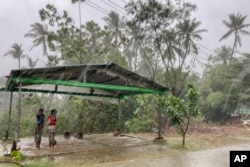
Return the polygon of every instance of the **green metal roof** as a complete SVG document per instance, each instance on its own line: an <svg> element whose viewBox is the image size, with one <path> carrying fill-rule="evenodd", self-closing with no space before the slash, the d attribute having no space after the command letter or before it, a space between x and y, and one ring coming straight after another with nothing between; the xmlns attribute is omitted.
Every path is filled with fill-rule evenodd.
<svg viewBox="0 0 250 167"><path fill-rule="evenodd" d="M162 94L169 90L164 86L146 78L135 73L125 69L113 63L106 64L84 65L64 66L42 68L26 69L16 70L12 70L9 76L5 86L5 91L18 91L19 87L19 83L21 83L21 88L22 92L40 92L47 93L66 94L77 95L107 97L117 98L121 98L132 95L147 93Z"/></svg>

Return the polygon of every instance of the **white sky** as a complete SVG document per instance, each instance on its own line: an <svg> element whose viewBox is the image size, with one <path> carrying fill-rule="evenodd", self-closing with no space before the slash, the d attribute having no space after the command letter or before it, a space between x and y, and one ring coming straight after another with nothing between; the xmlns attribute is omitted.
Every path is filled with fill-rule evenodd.
<svg viewBox="0 0 250 167"><path fill-rule="evenodd" d="M33 51L28 52L32 45L32 39L28 38L24 38L24 34L28 32L31 28L30 25L40 21L38 11L43 8L49 3L54 5L60 11L64 10L68 11L70 16L78 23L78 6L70 4L71 0L0 0L0 72L0 76L4 76L9 74L11 69L16 69L18 66L18 62L8 56L4 58L3 54L10 50L13 43L23 44L24 54L27 54L35 60L37 58L41 59L37 65L40 67L44 66L42 59L42 52L40 48ZM250 23L250 0L188 0L197 4L198 8L194 15L199 21L202 21L201 29L207 29L209 32L202 34L203 40L199 42L200 52L198 57L200 61L199 68L197 69L201 70L203 66L203 63L206 63L206 57L213 52L214 49L223 45L227 45L232 46L233 38L230 38L224 41L219 42L220 37L225 34L227 30L222 23L222 20L228 20L228 14L240 12L243 15L248 15L246 23ZM108 15L104 14L112 10L118 12L122 16L125 11L115 5L117 5L121 7L125 5L126 0L89 0L93 3L102 7L105 11L100 12L100 11L90 6L92 4L82 4L82 23L91 20L102 24L102 18ZM239 51L250 53L250 37L242 37L242 47ZM21 62L21 66L27 66L27 60L23 59ZM116 4L112 6L109 2L111 1Z"/></svg>

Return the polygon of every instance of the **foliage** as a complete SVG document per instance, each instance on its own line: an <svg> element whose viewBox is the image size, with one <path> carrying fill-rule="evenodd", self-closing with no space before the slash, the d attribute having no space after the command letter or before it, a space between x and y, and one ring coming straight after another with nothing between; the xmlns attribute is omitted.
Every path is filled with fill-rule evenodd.
<svg viewBox="0 0 250 167"><path fill-rule="evenodd" d="M125 128L131 132L150 132L157 127L157 119L156 121L157 115L156 117L157 111L156 113L157 107L157 96L151 95L138 95L136 99L137 105L137 107L133 114L134 114L132 118L125 122Z"/></svg>
<svg viewBox="0 0 250 167"><path fill-rule="evenodd" d="M229 29L221 38L220 42L233 34L234 42L232 48L225 46L218 47L210 58L201 81L197 74L192 73L193 64L196 59L193 55L197 55L199 50L196 42L203 39L201 35L207 30L200 28L201 22L192 17L192 12L196 11L196 5L184 1L174 0L161 1L157 0L139 1L132 0L125 6L128 16L126 20L113 10L104 18L105 24L103 28L92 20L86 23L78 27L67 11L59 12L55 6L49 4L39 12L42 23L35 23L31 25L31 29L25 35L33 40L32 48L40 45L43 49L43 55L47 57L49 66L60 64L101 63L110 61L141 74L170 88L173 98L170 102L176 105L176 110L187 110L185 95L186 89L185 84L191 82L194 87L200 86L200 93L199 104L205 121L218 121L227 120L231 114L242 106L250 108L249 83L249 63L250 57L248 53L232 59L233 54L237 46L241 46L241 35L249 35L247 29L250 25L245 23L247 17L240 14L229 14L228 21L223 20L224 25ZM59 109L57 133L61 133L65 130L77 131L77 127L82 127L83 132L108 132L114 130L118 125L117 114L119 109L116 104L78 99L69 99L65 97L59 100L60 104L56 105L53 96L34 93L30 95L22 93L22 112L21 136L34 135L34 116L38 106L44 106L48 112L52 106ZM152 131L157 125L156 115L157 105L161 103L157 97L150 95L133 97L121 103L122 116L121 125L125 124L125 130L137 132L142 131ZM21 44L14 43L6 54L18 60L20 65L20 59L25 57ZM8 112L4 111L0 116L1 128L0 135L3 136L8 124ZM15 129L16 111L13 107L10 129ZM180 120L187 123L183 117L188 115L182 114L173 115L173 119ZM73 0L70 2L80 4L86 0ZM35 62L28 58L31 66L35 66ZM16 94L12 105L16 105ZM166 118L166 113L162 115Z"/></svg>
<svg viewBox="0 0 250 167"><path fill-rule="evenodd" d="M115 49L111 49L107 55L107 60L108 62L112 62L124 68L127 68L127 63L125 57L123 57L121 53L118 49L114 48Z"/></svg>
<svg viewBox="0 0 250 167"><path fill-rule="evenodd" d="M172 122L175 126L177 130L178 133L182 135L183 139L182 143L184 147L185 145L185 136L188 130L188 125L189 127L191 117L197 117L199 114L198 103L198 94L194 88L190 83L188 86L188 91L186 95L186 99L181 99L178 97L174 96L170 94L168 95L166 103L167 110L167 114L168 114Z"/></svg>
<svg viewBox="0 0 250 167"><path fill-rule="evenodd" d="M1 122L0 131L0 135L2 139L5 135L5 133L8 127L8 111L6 110L1 110L0 115L0 124ZM12 127L11 125L11 129L12 131Z"/></svg>
<svg viewBox="0 0 250 167"><path fill-rule="evenodd" d="M222 61L218 65L218 62L207 67L206 71L203 76L203 84L201 88L201 100L200 104L202 109L202 114L204 115L205 121L210 121L214 122L221 121L225 121L230 118L231 114L236 112L238 107L242 106L244 104L243 100L247 91L248 86L249 82L246 78L248 78L248 66L244 65L248 61L248 57L243 57L239 59L234 58L230 66ZM227 56L227 62L229 62L229 57L231 56ZM211 64L213 61L211 58Z"/></svg>
<svg viewBox="0 0 250 167"><path fill-rule="evenodd" d="M250 32L249 32L244 29L250 26L250 24L245 24L245 21L247 17L247 15L245 16L243 16L239 13L236 14L230 14L228 15L229 19L229 21L223 20L223 24L229 29L220 39L220 41L225 39L229 37L229 36L233 34L234 36L234 42L232 50L231 55L229 62L230 65L235 50L239 45L241 48L241 40L240 35L250 35Z"/></svg>
<svg viewBox="0 0 250 167"><path fill-rule="evenodd" d="M123 19L121 18L120 18L119 14L114 11L111 11L108 15L108 16L103 18L106 24L104 27L106 32L107 32L105 42L106 40L106 44L108 44L113 45L115 49L117 49L122 45L120 44L124 44L124 41L125 37L123 31L126 25Z"/></svg>
<svg viewBox="0 0 250 167"><path fill-rule="evenodd" d="M221 61L223 65L229 65L230 58L231 56L232 50L231 48L224 45L225 46L221 46L221 47L216 49L215 51L215 55L210 55L208 59L210 61L213 63L219 63L220 65Z"/></svg>
<svg viewBox="0 0 250 167"><path fill-rule="evenodd" d="M58 63L58 59L62 60L66 64L71 64L94 63L103 63L105 60L105 55L107 52L106 45L104 45L104 37L105 33L98 24L93 21L86 22L86 24L78 28L75 25L72 18L68 14L65 10L61 15L53 5L47 5L46 8L40 10L39 13L42 21L44 21L48 26L48 30L45 35L47 40L50 51L54 53L61 53L58 55L51 55L50 60Z"/></svg>
<svg viewBox="0 0 250 167"><path fill-rule="evenodd" d="M107 132L114 131L116 128L118 123L117 119L118 107L116 104L109 103L104 101L105 102L99 101L94 101L78 98L77 98L72 97L68 99L64 105L64 108L62 112L62 115L58 116L58 130L62 132L66 130L72 132L72 133L81 131L82 132L88 133L99 132Z"/></svg>
<svg viewBox="0 0 250 167"><path fill-rule="evenodd" d="M207 31L203 29L199 29L201 22L191 18L191 14L196 8L196 6L190 3L168 0L170 1L162 1L151 0L147 1L130 1L125 7L127 12L131 15L131 19L127 21L127 24L131 30L136 29L139 34L136 39L136 43L140 48L139 57L140 55L141 61L137 63L144 66L141 71L149 73L152 80L159 78L158 73L160 70L165 74L163 83L169 87L172 94L179 96L183 93L187 77L192 70L194 62L194 58L192 58L192 54L197 54L198 52L195 42L197 40L201 40L202 38L200 34Z"/></svg>
<svg viewBox="0 0 250 167"><path fill-rule="evenodd" d="M48 60L48 64L52 63L54 62L50 61L48 52L47 50L48 46L47 41L47 37L46 35L48 31L48 27L47 26L40 23L36 23L30 26L32 27L30 31L23 36L28 37L34 39L33 41L33 45L30 50L31 50L35 47L39 47L37 46L42 45L43 53L44 56L47 56ZM30 61L32 61L30 57L29 60Z"/></svg>
<svg viewBox="0 0 250 167"><path fill-rule="evenodd" d="M22 159L22 155L20 151L17 151L15 150L11 152L11 156L13 160L18 161L20 161Z"/></svg>

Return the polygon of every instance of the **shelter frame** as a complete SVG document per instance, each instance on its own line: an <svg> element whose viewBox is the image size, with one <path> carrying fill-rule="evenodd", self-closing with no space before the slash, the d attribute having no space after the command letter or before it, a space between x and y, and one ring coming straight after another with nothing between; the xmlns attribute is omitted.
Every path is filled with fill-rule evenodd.
<svg viewBox="0 0 250 167"><path fill-rule="evenodd" d="M121 99L124 99L129 96L141 94L157 94L164 95L168 90L168 88L160 84L148 79L144 77L119 66L113 63L109 63L105 64L84 65L66 66L62 66L42 68L12 70L9 76L4 89L0 89L3 91L7 91L11 92L11 98L10 100L12 104L13 92L35 92L48 93L61 94L76 95L92 97L105 98L118 99L118 109L119 107L118 116L118 128L120 128L121 111L120 102ZM158 117L158 121L160 121L160 109L157 109ZM158 128L158 138L161 138L160 128ZM11 105L10 103L9 112L9 120L11 116ZM8 125L8 132L10 127Z"/></svg>

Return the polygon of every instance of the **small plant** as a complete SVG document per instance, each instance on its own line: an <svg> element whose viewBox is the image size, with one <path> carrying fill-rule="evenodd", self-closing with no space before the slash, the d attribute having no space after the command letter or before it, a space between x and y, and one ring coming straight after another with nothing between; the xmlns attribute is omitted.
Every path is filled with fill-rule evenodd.
<svg viewBox="0 0 250 167"><path fill-rule="evenodd" d="M15 151L17 150L13 151L12 150L11 155L12 159L16 161L20 161L22 159L22 155L20 151Z"/></svg>

